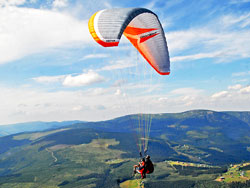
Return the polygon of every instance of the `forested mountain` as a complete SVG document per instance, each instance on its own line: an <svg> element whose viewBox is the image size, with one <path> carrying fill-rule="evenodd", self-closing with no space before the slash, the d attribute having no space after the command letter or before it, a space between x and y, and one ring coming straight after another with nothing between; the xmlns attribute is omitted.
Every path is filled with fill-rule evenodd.
<svg viewBox="0 0 250 188"><path fill-rule="evenodd" d="M0 137L0 187L96 187L121 187L129 181L133 181L132 172L132 166L138 162L139 153L138 155L137 141L134 136L137 120L137 115L130 115L107 121L95 122L73 122L60 128L51 126L46 131L26 132ZM163 185L183 187L198 187L203 184L212 185L209 187L228 187L233 185L214 181L217 177L226 172L230 164L239 163L250 160L250 112L219 112L203 110L195 110L181 113L163 114L156 114L152 115L152 124L150 133L149 148L149 153L156 166L154 174L150 175L145 181L145 187L164 187ZM169 161L181 161L185 163L191 162L198 165L191 167L180 167L180 165L170 165ZM206 166L201 167L197 164L202 164Z"/></svg>

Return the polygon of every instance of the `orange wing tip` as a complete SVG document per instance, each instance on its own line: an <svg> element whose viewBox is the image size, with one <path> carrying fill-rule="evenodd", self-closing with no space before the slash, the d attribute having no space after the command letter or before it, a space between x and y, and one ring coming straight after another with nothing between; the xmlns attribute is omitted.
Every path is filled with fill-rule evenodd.
<svg viewBox="0 0 250 188"><path fill-rule="evenodd" d="M111 47L118 46L119 42L106 42L101 40L97 40L95 41L104 47Z"/></svg>
<svg viewBox="0 0 250 188"><path fill-rule="evenodd" d="M161 75L170 75L170 71L166 72L162 72L158 70L158 69L151 64L152 63L148 61L151 66L152 66L155 71Z"/></svg>
<svg viewBox="0 0 250 188"><path fill-rule="evenodd" d="M170 72L162 72L156 71L161 75L170 75Z"/></svg>

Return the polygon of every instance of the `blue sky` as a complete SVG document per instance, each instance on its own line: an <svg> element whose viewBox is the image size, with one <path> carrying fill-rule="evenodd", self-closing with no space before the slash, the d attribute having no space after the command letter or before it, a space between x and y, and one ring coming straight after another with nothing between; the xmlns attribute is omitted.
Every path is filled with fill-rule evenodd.
<svg viewBox="0 0 250 188"><path fill-rule="evenodd" d="M167 0L154 0L150 1L132 0L121 1L109 0L45 0L0 0L0 120L0 125L12 123L32 121L47 121L82 120L95 121L112 118L130 113L157 113L180 112L188 110L197 109L250 111L250 0ZM154 72L144 59L139 55L134 47L123 37L118 47L114 48L103 48L94 41L88 31L87 23L91 15L100 10L110 8L121 8L123 7L142 7L150 9L157 14L164 28L170 54L171 68L171 76L161 76ZM143 69L145 75L138 76L138 69Z"/></svg>

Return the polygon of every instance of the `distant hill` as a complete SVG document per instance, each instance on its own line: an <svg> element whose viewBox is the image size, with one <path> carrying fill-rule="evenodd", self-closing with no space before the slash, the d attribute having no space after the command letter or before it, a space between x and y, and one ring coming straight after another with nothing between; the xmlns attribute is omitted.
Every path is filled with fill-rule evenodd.
<svg viewBox="0 0 250 188"><path fill-rule="evenodd" d="M56 129L65 126L71 125L73 124L83 122L81 121L72 121L54 122L44 122L39 121L35 122L30 122L13 124L5 125L0 125L0 136L5 136L18 133L24 132L43 131L49 129Z"/></svg>
<svg viewBox="0 0 250 188"><path fill-rule="evenodd" d="M130 115L109 120L97 122L65 122L62 124L48 124L48 126L41 124L47 131L38 131L36 125L33 130L32 125L25 127L29 132L18 133L6 136L0 137L0 187L85 187L104 187L119 187L120 183L133 183L133 179L131 176L131 168L138 160L138 154L137 141L134 136L135 128L134 123L137 123L138 115ZM201 187L206 184L209 187L219 187L223 184L212 181L227 171L225 165L250 160L250 112L218 112L206 110L195 110L181 113L176 113L156 114L152 115L152 124L148 152L156 165L155 172L151 175L149 180L145 180L145 187L164 187L163 185L183 187L190 185L189 187ZM165 161L175 161L192 162L198 164L194 167L173 166ZM199 167L199 164L206 164L206 167Z"/></svg>

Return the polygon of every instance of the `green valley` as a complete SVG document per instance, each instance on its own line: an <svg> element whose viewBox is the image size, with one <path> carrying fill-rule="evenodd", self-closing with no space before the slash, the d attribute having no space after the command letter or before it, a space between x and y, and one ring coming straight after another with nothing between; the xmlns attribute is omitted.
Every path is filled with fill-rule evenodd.
<svg viewBox="0 0 250 188"><path fill-rule="evenodd" d="M236 187L247 187L249 183L250 152L248 150L250 142L247 138L250 132L250 116L234 113L206 111L191 111L178 114L159 114L153 115L150 141L148 154L150 154L156 170L141 182L140 175L132 176L132 167L139 162L139 155L133 128L128 123L136 119L134 115L122 117L108 121L98 122L80 122L61 128L49 129L45 131L27 132L0 137L0 187L7 188L11 187L26 188L44 187L53 188L94 187L171 187L183 188L190 187L198 188L203 187L223 187L227 188Z"/></svg>

